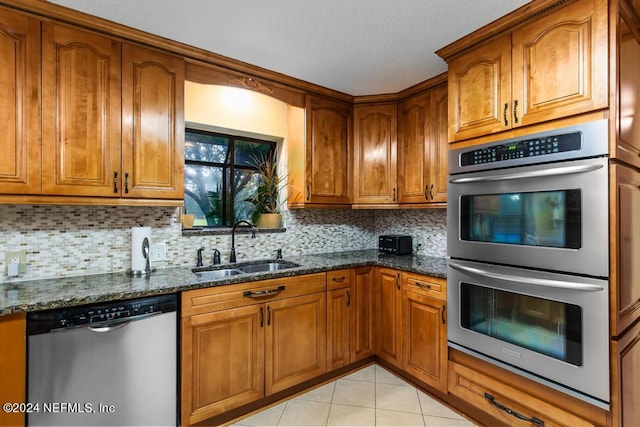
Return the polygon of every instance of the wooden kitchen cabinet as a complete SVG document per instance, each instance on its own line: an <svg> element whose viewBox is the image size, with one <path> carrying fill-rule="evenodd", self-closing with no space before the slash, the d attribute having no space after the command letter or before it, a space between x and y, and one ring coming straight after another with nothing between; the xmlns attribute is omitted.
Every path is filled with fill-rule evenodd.
<svg viewBox="0 0 640 427"><path fill-rule="evenodd" d="M377 317L376 315L378 336L377 341L377 356L390 363L400 368L402 367L402 335L404 332L402 329L402 294L401 287L400 272L396 270L387 268L379 268L377 276Z"/></svg>
<svg viewBox="0 0 640 427"><path fill-rule="evenodd" d="M451 350L449 355L448 376L448 393L492 416L496 421L489 425L530 426L536 425L553 426L602 426L609 425L607 421L608 415L607 411L562 393L558 393L542 385L456 350ZM521 419L518 415L522 417L536 420L536 421Z"/></svg>
<svg viewBox="0 0 640 427"><path fill-rule="evenodd" d="M350 334L351 326L353 285L354 269L344 269L342 270L329 271L327 274L327 365L329 371L348 365L351 360L351 352L350 348L351 344Z"/></svg>
<svg viewBox="0 0 640 427"><path fill-rule="evenodd" d="M2 105L6 115L16 123L1 141L4 151L14 154L0 160L0 172L1 194L28 194L41 196L24 200L31 202L89 204L122 204L122 199L129 199L125 204L145 204L145 200L153 200L152 204L179 204L183 199L184 177L184 59L144 48L130 46L112 38L75 27L48 21L41 22L13 12L2 11L0 18L15 14L3 40L4 47L0 54L5 61L14 62L13 72L0 75L5 82L2 86L15 93L16 102ZM17 198L4 198L9 202L24 201ZM42 43L38 42L40 25ZM28 29L32 34L23 33Z"/></svg>
<svg viewBox="0 0 640 427"><path fill-rule="evenodd" d="M377 326L376 313L375 273L376 269L372 267L360 267L355 269L352 298L353 309L351 313L353 314L350 319L351 357L352 363L374 355L376 352L376 330Z"/></svg>
<svg viewBox="0 0 640 427"><path fill-rule="evenodd" d="M355 105L354 110L354 194L353 201L355 205L362 204L371 207L378 205L393 205L398 203L397 190L397 104L385 104L383 105Z"/></svg>
<svg viewBox="0 0 640 427"><path fill-rule="evenodd" d="M122 196L128 198L171 199L183 200L184 196L184 95L185 69L184 59L157 51L123 44L122 101L123 124L122 129L122 168L123 180Z"/></svg>
<svg viewBox="0 0 640 427"><path fill-rule="evenodd" d="M421 205L428 206L442 204L446 202L448 171L447 167L448 139L448 114L447 89L446 85L441 85L424 93L410 97L399 104L398 111L398 200L401 205Z"/></svg>
<svg viewBox="0 0 640 427"><path fill-rule="evenodd" d="M446 394L447 390L447 360L448 356L446 314L446 280L402 272L403 299L402 316L403 355L402 370Z"/></svg>
<svg viewBox="0 0 640 427"><path fill-rule="evenodd" d="M0 113L4 123L3 130L0 134L0 193L23 194L39 194L41 189L40 88L40 20L8 10L0 9L0 56L3 66L0 71Z"/></svg>
<svg viewBox="0 0 640 427"><path fill-rule="evenodd" d="M0 316L0 340L4 349L0 353L0 402L5 403L25 403L27 370L26 363L27 358L26 343L26 317L24 313ZM0 426L25 426L25 417L24 412L16 411L17 412L0 411Z"/></svg>
<svg viewBox="0 0 640 427"><path fill-rule="evenodd" d="M306 207L347 206L351 203L352 171L351 149L353 108L350 104L309 95L305 99L305 139L288 145L290 163L289 174L289 182L292 188L288 207Z"/></svg>
<svg viewBox="0 0 640 427"><path fill-rule="evenodd" d="M120 197L121 145L121 44L107 37L60 24L42 22L42 151L43 155L42 172L42 193L49 195Z"/></svg>
<svg viewBox="0 0 640 427"><path fill-rule="evenodd" d="M326 371L326 273L313 274L207 288L183 292L181 322L181 424L186 425L197 423L320 375Z"/></svg>
<svg viewBox="0 0 640 427"><path fill-rule="evenodd" d="M453 142L485 135L513 128L570 116L608 107L608 62L601 59L608 57L608 22L606 0L580 0L549 12L536 20L517 27L511 32L494 38L457 56L456 52L467 48L465 38L439 51L449 64L449 141Z"/></svg>
<svg viewBox="0 0 640 427"><path fill-rule="evenodd" d="M638 404L640 397L640 323L636 323L619 339L612 340L611 344L612 358L612 382L613 386L612 395L612 415L613 421L611 425L618 427L635 426L640 425L640 408Z"/></svg>

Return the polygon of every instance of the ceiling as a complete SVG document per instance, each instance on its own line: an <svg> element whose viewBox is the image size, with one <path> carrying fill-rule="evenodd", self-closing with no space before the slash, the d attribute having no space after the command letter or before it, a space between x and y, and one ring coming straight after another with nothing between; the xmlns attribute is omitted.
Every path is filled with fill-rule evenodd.
<svg viewBox="0 0 640 427"><path fill-rule="evenodd" d="M85 0L49 0L52 2L219 54L355 96L397 92L446 71L446 63L433 52L485 25L528 2L524 0L302 0Z"/></svg>

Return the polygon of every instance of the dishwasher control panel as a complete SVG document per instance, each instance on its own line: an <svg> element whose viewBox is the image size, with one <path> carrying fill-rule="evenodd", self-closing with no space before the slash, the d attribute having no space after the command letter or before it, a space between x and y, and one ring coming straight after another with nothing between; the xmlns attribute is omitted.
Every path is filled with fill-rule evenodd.
<svg viewBox="0 0 640 427"><path fill-rule="evenodd" d="M123 319L133 319L143 316L149 316L154 314L175 311L177 307L177 298L175 294L170 294L136 299L94 304L29 313L27 318L28 329L27 334L31 335L49 332L53 330L66 328L97 325L117 321Z"/></svg>

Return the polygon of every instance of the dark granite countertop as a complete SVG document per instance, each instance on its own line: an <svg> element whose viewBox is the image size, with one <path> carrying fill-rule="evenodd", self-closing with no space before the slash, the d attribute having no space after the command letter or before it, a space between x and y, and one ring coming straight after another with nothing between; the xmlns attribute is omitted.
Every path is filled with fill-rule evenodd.
<svg viewBox="0 0 640 427"><path fill-rule="evenodd" d="M376 250L360 250L358 251L336 252L284 258L301 266L274 272L249 273L232 276L212 281L199 279L188 267L161 269L147 277L132 277L124 273L101 274L0 284L0 314L27 312L123 299L170 293L193 289L224 285L327 271L344 268L350 268L371 265L383 266L442 278L446 277L447 258L408 255L404 256L381 254Z"/></svg>

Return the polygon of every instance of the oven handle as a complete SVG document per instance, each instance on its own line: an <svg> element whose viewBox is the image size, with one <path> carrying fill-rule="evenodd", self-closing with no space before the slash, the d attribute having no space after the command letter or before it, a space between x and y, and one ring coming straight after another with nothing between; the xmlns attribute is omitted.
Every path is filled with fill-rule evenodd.
<svg viewBox="0 0 640 427"><path fill-rule="evenodd" d="M585 165L580 165L560 167L532 171L512 173L499 175L492 175L477 177L454 178L449 181L452 184L469 183L495 181L529 178L553 176L561 175L574 174L594 171L603 168L603 164L589 164Z"/></svg>
<svg viewBox="0 0 640 427"><path fill-rule="evenodd" d="M601 291L605 289L601 286L596 284L589 284L566 281L537 278L532 278L523 276L509 275L501 274L478 268L465 266L453 262L449 262L449 266L454 269L469 274L518 283L541 286L558 288L582 291Z"/></svg>

